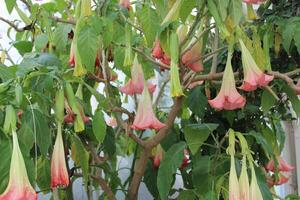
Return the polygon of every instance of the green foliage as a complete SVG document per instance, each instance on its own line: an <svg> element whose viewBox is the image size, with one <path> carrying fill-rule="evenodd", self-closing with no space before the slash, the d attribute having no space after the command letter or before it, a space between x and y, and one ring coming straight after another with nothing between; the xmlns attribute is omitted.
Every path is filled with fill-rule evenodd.
<svg viewBox="0 0 300 200"><path fill-rule="evenodd" d="M161 199L167 199L174 177L172 176L174 175L183 159L183 151L186 147L185 143L184 142L180 142L180 143L175 144L167 151L163 160L162 161L158 171L157 184L158 189L160 196Z"/></svg>
<svg viewBox="0 0 300 200"><path fill-rule="evenodd" d="M103 115L102 111L98 110L97 110L94 115L93 120L92 127L93 125L93 132L99 143L102 143L105 137L106 131L106 126Z"/></svg>

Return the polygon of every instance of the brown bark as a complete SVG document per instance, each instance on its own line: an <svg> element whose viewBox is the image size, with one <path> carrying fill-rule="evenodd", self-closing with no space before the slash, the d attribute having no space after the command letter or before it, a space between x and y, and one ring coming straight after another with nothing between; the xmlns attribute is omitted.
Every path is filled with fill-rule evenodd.
<svg viewBox="0 0 300 200"><path fill-rule="evenodd" d="M162 129L153 137L144 143L144 148L142 152L139 160L134 168L134 174L131 182L129 187L128 198L131 200L136 200L137 198L139 187L143 177L146 167L148 160L151 155L152 148L159 144L167 135L170 129L173 125L175 119L181 108L183 100L183 97L178 97L174 99L174 104L169 114L168 115L166 123L165 121L166 126Z"/></svg>

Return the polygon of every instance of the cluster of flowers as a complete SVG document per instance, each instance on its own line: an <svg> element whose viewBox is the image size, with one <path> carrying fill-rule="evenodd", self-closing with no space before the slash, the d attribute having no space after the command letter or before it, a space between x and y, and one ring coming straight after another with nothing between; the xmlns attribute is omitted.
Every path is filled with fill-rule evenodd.
<svg viewBox="0 0 300 200"><path fill-rule="evenodd" d="M279 156L276 158L278 164L277 169L274 160L270 160L265 168L269 172L275 173L278 169L278 177L277 177L273 174L268 174L267 173L266 178L268 185L270 188L274 186L275 185L281 185L287 182L288 182L289 178L283 174L283 172L286 173L291 172L294 168L294 167L288 164Z"/></svg>

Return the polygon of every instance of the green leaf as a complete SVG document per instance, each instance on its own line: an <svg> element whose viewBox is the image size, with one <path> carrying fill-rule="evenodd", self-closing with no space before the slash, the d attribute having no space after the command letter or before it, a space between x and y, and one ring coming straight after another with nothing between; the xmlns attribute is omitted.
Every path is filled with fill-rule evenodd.
<svg viewBox="0 0 300 200"><path fill-rule="evenodd" d="M205 109L208 102L207 99L207 97L203 94L202 89L204 87L200 86L196 86L198 87L193 88L190 95L188 96L187 101L187 102L189 109L199 117L201 118L203 117L205 113ZM201 101L201 106L199 106L199 105Z"/></svg>
<svg viewBox="0 0 300 200"><path fill-rule="evenodd" d="M5 82L9 80L10 79L11 79L15 78L16 68L16 66L8 67L7 67L4 65L0 64L0 77L3 83L4 82Z"/></svg>
<svg viewBox="0 0 300 200"><path fill-rule="evenodd" d="M88 177L89 171L89 153L87 152L79 138L75 135L73 135L72 138L72 147L71 145L72 158L77 166L80 166L82 170L83 174L83 178L85 183L85 187L87 187L89 179Z"/></svg>
<svg viewBox="0 0 300 200"><path fill-rule="evenodd" d="M51 139L50 130L48 126L48 123L46 119L46 116L42 114L39 110L33 109L33 111L29 110L24 111L22 117L21 121L20 138L24 138L21 140L24 141L25 147L30 149L32 146L34 142L35 135L34 130L34 126L36 130L36 136L37 144L40 150L41 154L45 156L48 154L48 150L51 143ZM34 115L34 119L33 121L33 117Z"/></svg>
<svg viewBox="0 0 300 200"><path fill-rule="evenodd" d="M152 47L153 44L155 40L155 38L159 29L160 23L159 17L157 15L154 9L151 8L150 5L145 5L142 9L138 11L137 16L138 14L138 19L139 21L144 34L145 35L148 46Z"/></svg>
<svg viewBox="0 0 300 200"><path fill-rule="evenodd" d="M105 137L106 133L106 126L102 111L101 110L97 110L94 115L93 118L92 125L93 131L95 136L99 142L100 143L102 143Z"/></svg>
<svg viewBox="0 0 300 200"><path fill-rule="evenodd" d="M51 181L50 170L50 160L46 159L47 158L40 157L38 160L38 162L37 167L38 165L37 172L37 183L41 191L43 191L43 193L47 193L51 190L50 189L49 190Z"/></svg>
<svg viewBox="0 0 300 200"><path fill-rule="evenodd" d="M229 33L224 23L223 22L221 17L219 13L216 5L214 1L213 0L209 0L208 2L207 0L207 4L209 11L213 17L216 22L217 25L221 33L224 34L225 37L229 36Z"/></svg>
<svg viewBox="0 0 300 200"><path fill-rule="evenodd" d="M282 34L283 42L283 46L287 53L291 52L289 51L292 40L294 36L295 26L295 24L293 23L287 23L283 30Z"/></svg>
<svg viewBox="0 0 300 200"><path fill-rule="evenodd" d="M88 72L94 72L94 67L97 53L98 47L98 37L95 31L92 26L86 25L80 29L78 36L77 43L79 53L82 63L86 68Z"/></svg>
<svg viewBox="0 0 300 200"><path fill-rule="evenodd" d="M158 199L159 195L157 185L154 183L157 183L157 170L153 168L153 165L151 161L149 160L147 164L145 172L143 181L147 187L147 188L151 194L154 198L154 199Z"/></svg>
<svg viewBox="0 0 300 200"><path fill-rule="evenodd" d="M111 157L115 154L116 150L116 144L114 132L112 128L111 127L107 127L107 130L104 141L103 140L104 152L105 152Z"/></svg>
<svg viewBox="0 0 300 200"><path fill-rule="evenodd" d="M242 6L242 0L231 0L230 5L230 10L229 12L231 17L233 21L235 26L239 25L239 23L243 15Z"/></svg>
<svg viewBox="0 0 300 200"><path fill-rule="evenodd" d="M191 13L191 12L193 9L194 8L198 5L198 1L196 0L184 0L183 3L184 6L181 6L180 13L181 14L179 14L182 21L185 22L187 18Z"/></svg>
<svg viewBox="0 0 300 200"><path fill-rule="evenodd" d="M160 16L161 19L164 19L168 12L168 9L166 9L168 5L167 6L167 1L165 0L153 0L153 2L155 6L156 10Z"/></svg>
<svg viewBox="0 0 300 200"><path fill-rule="evenodd" d="M223 21L225 21L225 20L227 16L228 9L227 9L229 4L229 0L217 0L217 3L220 15Z"/></svg>
<svg viewBox="0 0 300 200"><path fill-rule="evenodd" d="M0 192L3 193L8 183L9 173L11 156L12 150L12 146L10 145L10 141L6 139L1 139L0 142L0 158L1 162L0 169L0 176L1 180L0 185Z"/></svg>
<svg viewBox="0 0 300 200"><path fill-rule="evenodd" d="M267 141L263 134L253 131L252 130L249 134L255 138L257 143L261 145L265 152L267 152L267 154L271 155L273 154L273 150L272 148ZM269 142L271 142L270 140Z"/></svg>
<svg viewBox="0 0 300 200"><path fill-rule="evenodd" d="M195 195L195 192L192 190L183 190L182 192L181 190L179 197L178 195L178 200L193 200L197 199Z"/></svg>
<svg viewBox="0 0 300 200"><path fill-rule="evenodd" d="M16 4L16 0L5 0L6 7L9 13L10 14L15 6Z"/></svg>
<svg viewBox="0 0 300 200"><path fill-rule="evenodd" d="M274 105L276 101L275 97L268 91L266 90L264 90L262 94L261 101L262 111L263 109L264 114L266 114Z"/></svg>
<svg viewBox="0 0 300 200"><path fill-rule="evenodd" d="M184 130L185 138L190 149L192 154L196 154L199 148L200 148L204 141L206 141L210 133L215 130L218 126L218 124L190 124L186 126L185 125Z"/></svg>
<svg viewBox="0 0 300 200"><path fill-rule="evenodd" d="M44 48L45 48L48 42L48 38L47 34L42 34L38 35L35 39L35 42L34 43L36 51L40 51Z"/></svg>
<svg viewBox="0 0 300 200"><path fill-rule="evenodd" d="M171 186L173 180L173 176L176 172L178 168L178 166L182 163L183 157L183 151L186 147L186 145L183 141L173 145L165 154L165 156L162 161L159 168L158 173L157 181L157 185L161 199L163 200L167 199Z"/></svg>
<svg viewBox="0 0 300 200"><path fill-rule="evenodd" d="M31 52L32 50L33 45L32 42L26 41L18 41L13 44L13 45L18 51L22 56L26 53Z"/></svg>
<svg viewBox="0 0 300 200"><path fill-rule="evenodd" d="M296 46L299 54L300 54L300 23L297 23L296 30L295 28L294 41Z"/></svg>
<svg viewBox="0 0 300 200"><path fill-rule="evenodd" d="M284 85L283 88L283 90L287 95L291 103L294 110L298 117L300 116L300 101L294 90L291 89L288 85Z"/></svg>
<svg viewBox="0 0 300 200"><path fill-rule="evenodd" d="M202 156L198 154L196 155L198 156L193 157L193 165L192 174L194 186L197 190L197 193L202 194L202 195L207 193L207 192L211 190L211 180L212 176L210 174L211 161L209 156Z"/></svg>
<svg viewBox="0 0 300 200"><path fill-rule="evenodd" d="M53 43L55 44L57 50L60 51L64 52L66 51L66 47L68 42L68 34L72 29L72 25L68 24L59 24L57 28L54 33L53 39Z"/></svg>
<svg viewBox="0 0 300 200"><path fill-rule="evenodd" d="M259 169L261 168L255 168L255 172L257 180L257 182L263 197L263 199L267 200L268 199L273 199L272 196L272 195L268 186L266 182L266 179L264 173Z"/></svg>

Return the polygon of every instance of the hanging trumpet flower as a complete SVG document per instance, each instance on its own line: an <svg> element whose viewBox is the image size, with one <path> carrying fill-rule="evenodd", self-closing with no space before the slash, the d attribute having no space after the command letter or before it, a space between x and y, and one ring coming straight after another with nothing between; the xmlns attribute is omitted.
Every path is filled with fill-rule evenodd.
<svg viewBox="0 0 300 200"><path fill-rule="evenodd" d="M132 68L131 69L131 79L127 82L125 86L119 88L120 91L128 95L140 94L143 92L145 79L144 80L144 75L143 70L141 66L138 62L137 55L135 55L135 56ZM156 85L149 83L145 85L147 85L149 92L153 93L155 91Z"/></svg>
<svg viewBox="0 0 300 200"><path fill-rule="evenodd" d="M241 174L239 178L239 183L240 195L240 199L243 200L249 200L249 182L247 170L246 155L244 155L242 161L242 167Z"/></svg>
<svg viewBox="0 0 300 200"><path fill-rule="evenodd" d="M237 89L236 89L234 76L231 63L232 54L232 50L229 49L228 54L227 62L226 65L222 82L221 89L219 93L215 99L211 100L208 101L211 106L216 109L219 110L225 109L226 110L233 110L244 107L245 103L246 103L246 99L238 93Z"/></svg>
<svg viewBox="0 0 300 200"><path fill-rule="evenodd" d="M165 124L161 123L156 117L153 111L151 99L148 89L144 87L144 89L140 100L139 100L137 112L133 123L131 127L136 130L140 130L151 129L159 130L164 127L165 127Z"/></svg>
<svg viewBox="0 0 300 200"><path fill-rule="evenodd" d="M57 91L57 92L55 100L55 113L57 125L57 133L56 140L54 146L51 163L51 187L54 188L58 186L68 186L69 184L69 177L66 165L64 147L63 143L62 134L62 124L64 120L64 93L63 89L61 89Z"/></svg>
<svg viewBox="0 0 300 200"><path fill-rule="evenodd" d="M269 75L264 74L262 70L258 67L249 51L242 40L239 40L241 48L242 54L242 60L244 72L244 80L242 86L239 88L246 91L252 91L257 89L257 87L261 87L266 86L272 81L274 77Z"/></svg>
<svg viewBox="0 0 300 200"><path fill-rule="evenodd" d="M16 115L14 110L12 106L8 106L6 112L7 117L11 119L11 121L6 121L5 124L6 127L9 127L10 132L12 133L13 145L12 155L10 167L9 180L8 185L5 191L0 196L0 200L37 200L37 195L35 191L32 187L29 181L24 160L24 159L19 146L16 130Z"/></svg>

